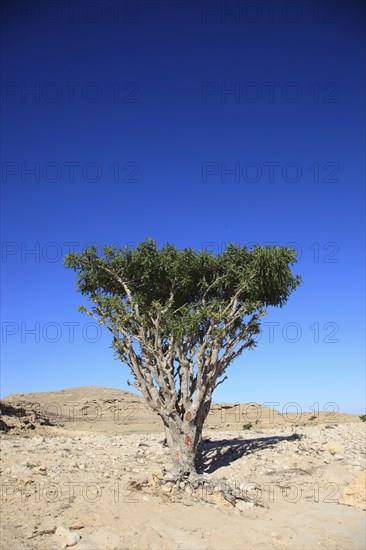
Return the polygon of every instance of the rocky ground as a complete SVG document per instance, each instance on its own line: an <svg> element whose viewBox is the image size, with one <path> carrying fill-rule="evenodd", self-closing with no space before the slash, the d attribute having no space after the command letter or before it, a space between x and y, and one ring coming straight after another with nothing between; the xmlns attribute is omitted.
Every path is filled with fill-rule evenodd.
<svg viewBox="0 0 366 550"><path fill-rule="evenodd" d="M168 481L171 461L159 420L153 416L138 396L105 388L84 388L51 393L9 396L2 403L1 524L1 547L13 550L63 548L67 546L85 550L102 549L265 549L280 548L303 549L361 549L365 547L365 424L352 415L338 415L330 420L307 413L295 422L277 415L267 418L268 409L257 406L256 416L252 404L250 409L253 421L251 429L243 430L243 414L235 415L235 406L215 406L206 426L197 461L198 470L208 482L206 486L179 486ZM233 503L222 497L227 486L239 497ZM249 415L248 405L240 405L239 410Z"/></svg>

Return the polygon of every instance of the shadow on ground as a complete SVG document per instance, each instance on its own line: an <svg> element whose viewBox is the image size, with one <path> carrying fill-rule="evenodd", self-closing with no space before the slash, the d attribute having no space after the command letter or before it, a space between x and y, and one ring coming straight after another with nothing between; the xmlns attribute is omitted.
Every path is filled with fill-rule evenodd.
<svg viewBox="0 0 366 550"><path fill-rule="evenodd" d="M266 448L275 447L279 442L286 441L290 442L299 440L303 436L296 434L289 436L282 436L264 437L253 439L227 439L212 441L208 439L203 440L199 446L197 456L197 471L200 473L211 473L220 468L226 466L242 457Z"/></svg>

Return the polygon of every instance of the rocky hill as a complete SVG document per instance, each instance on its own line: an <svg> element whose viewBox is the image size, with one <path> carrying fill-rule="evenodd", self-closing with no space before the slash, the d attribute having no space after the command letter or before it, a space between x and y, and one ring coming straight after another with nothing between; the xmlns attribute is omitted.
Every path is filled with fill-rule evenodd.
<svg viewBox="0 0 366 550"><path fill-rule="evenodd" d="M37 429L52 424L70 430L80 430L110 433L149 431L159 431L163 429L161 420L149 407L142 396L124 390L93 386L87 387L73 388L51 392L40 392L24 394L12 394L3 399L0 405L2 412L2 420L10 427L16 418L16 427L20 429ZM321 424L334 424L348 422L360 422L360 417L343 413L325 412L315 414L311 411L303 411L296 413L281 414L275 410L256 403L241 403L223 404L213 404L205 425L208 430L226 429L233 430L242 430L244 425L248 430L252 427L265 428L282 425L292 427ZM9 406L14 408L12 414Z"/></svg>

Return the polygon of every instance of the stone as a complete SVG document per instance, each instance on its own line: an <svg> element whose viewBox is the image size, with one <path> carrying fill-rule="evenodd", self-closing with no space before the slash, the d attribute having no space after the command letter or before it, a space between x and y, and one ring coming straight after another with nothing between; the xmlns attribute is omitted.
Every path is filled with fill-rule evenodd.
<svg viewBox="0 0 366 550"><path fill-rule="evenodd" d="M81 538L79 533L75 532L69 532L66 537L66 547L70 547L74 546L79 542Z"/></svg>
<svg viewBox="0 0 366 550"><path fill-rule="evenodd" d="M74 546L80 541L81 537L79 533L71 531L63 526L63 525L59 526L58 526L55 532L56 537L59 539L61 548L71 547Z"/></svg>
<svg viewBox="0 0 366 550"><path fill-rule="evenodd" d="M66 548L67 544L66 540L68 535L71 532L63 526L61 525L62 526L58 526L55 532L55 535L58 542L60 548Z"/></svg>
<svg viewBox="0 0 366 550"><path fill-rule="evenodd" d="M27 469L26 465L22 463L14 463L11 467L11 472L14 473L22 473L26 471Z"/></svg>

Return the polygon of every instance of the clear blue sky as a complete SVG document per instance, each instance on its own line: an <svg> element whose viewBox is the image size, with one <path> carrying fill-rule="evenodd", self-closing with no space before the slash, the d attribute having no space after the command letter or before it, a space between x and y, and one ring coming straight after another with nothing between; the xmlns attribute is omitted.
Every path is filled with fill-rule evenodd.
<svg viewBox="0 0 366 550"><path fill-rule="evenodd" d="M362 2L171 2L79 2L71 6L30 0L26 2L5 2L2 14L2 174L2 396L15 392L48 391L77 386L98 385L127 389L128 368L114 360L108 334L98 334L88 318L75 311L84 298L76 294L73 273L64 269L61 258L72 248L79 251L88 243L136 243L151 235L160 245L171 241L179 247L211 247L218 251L228 242L295 243L301 254L296 270L305 280L283 310L269 309L258 348L241 356L229 371L229 380L217 388L216 402L276 402L279 410L296 401L303 409L334 402L342 411L360 413L365 410L364 323L364 99L365 95L364 50L364 7Z"/></svg>

